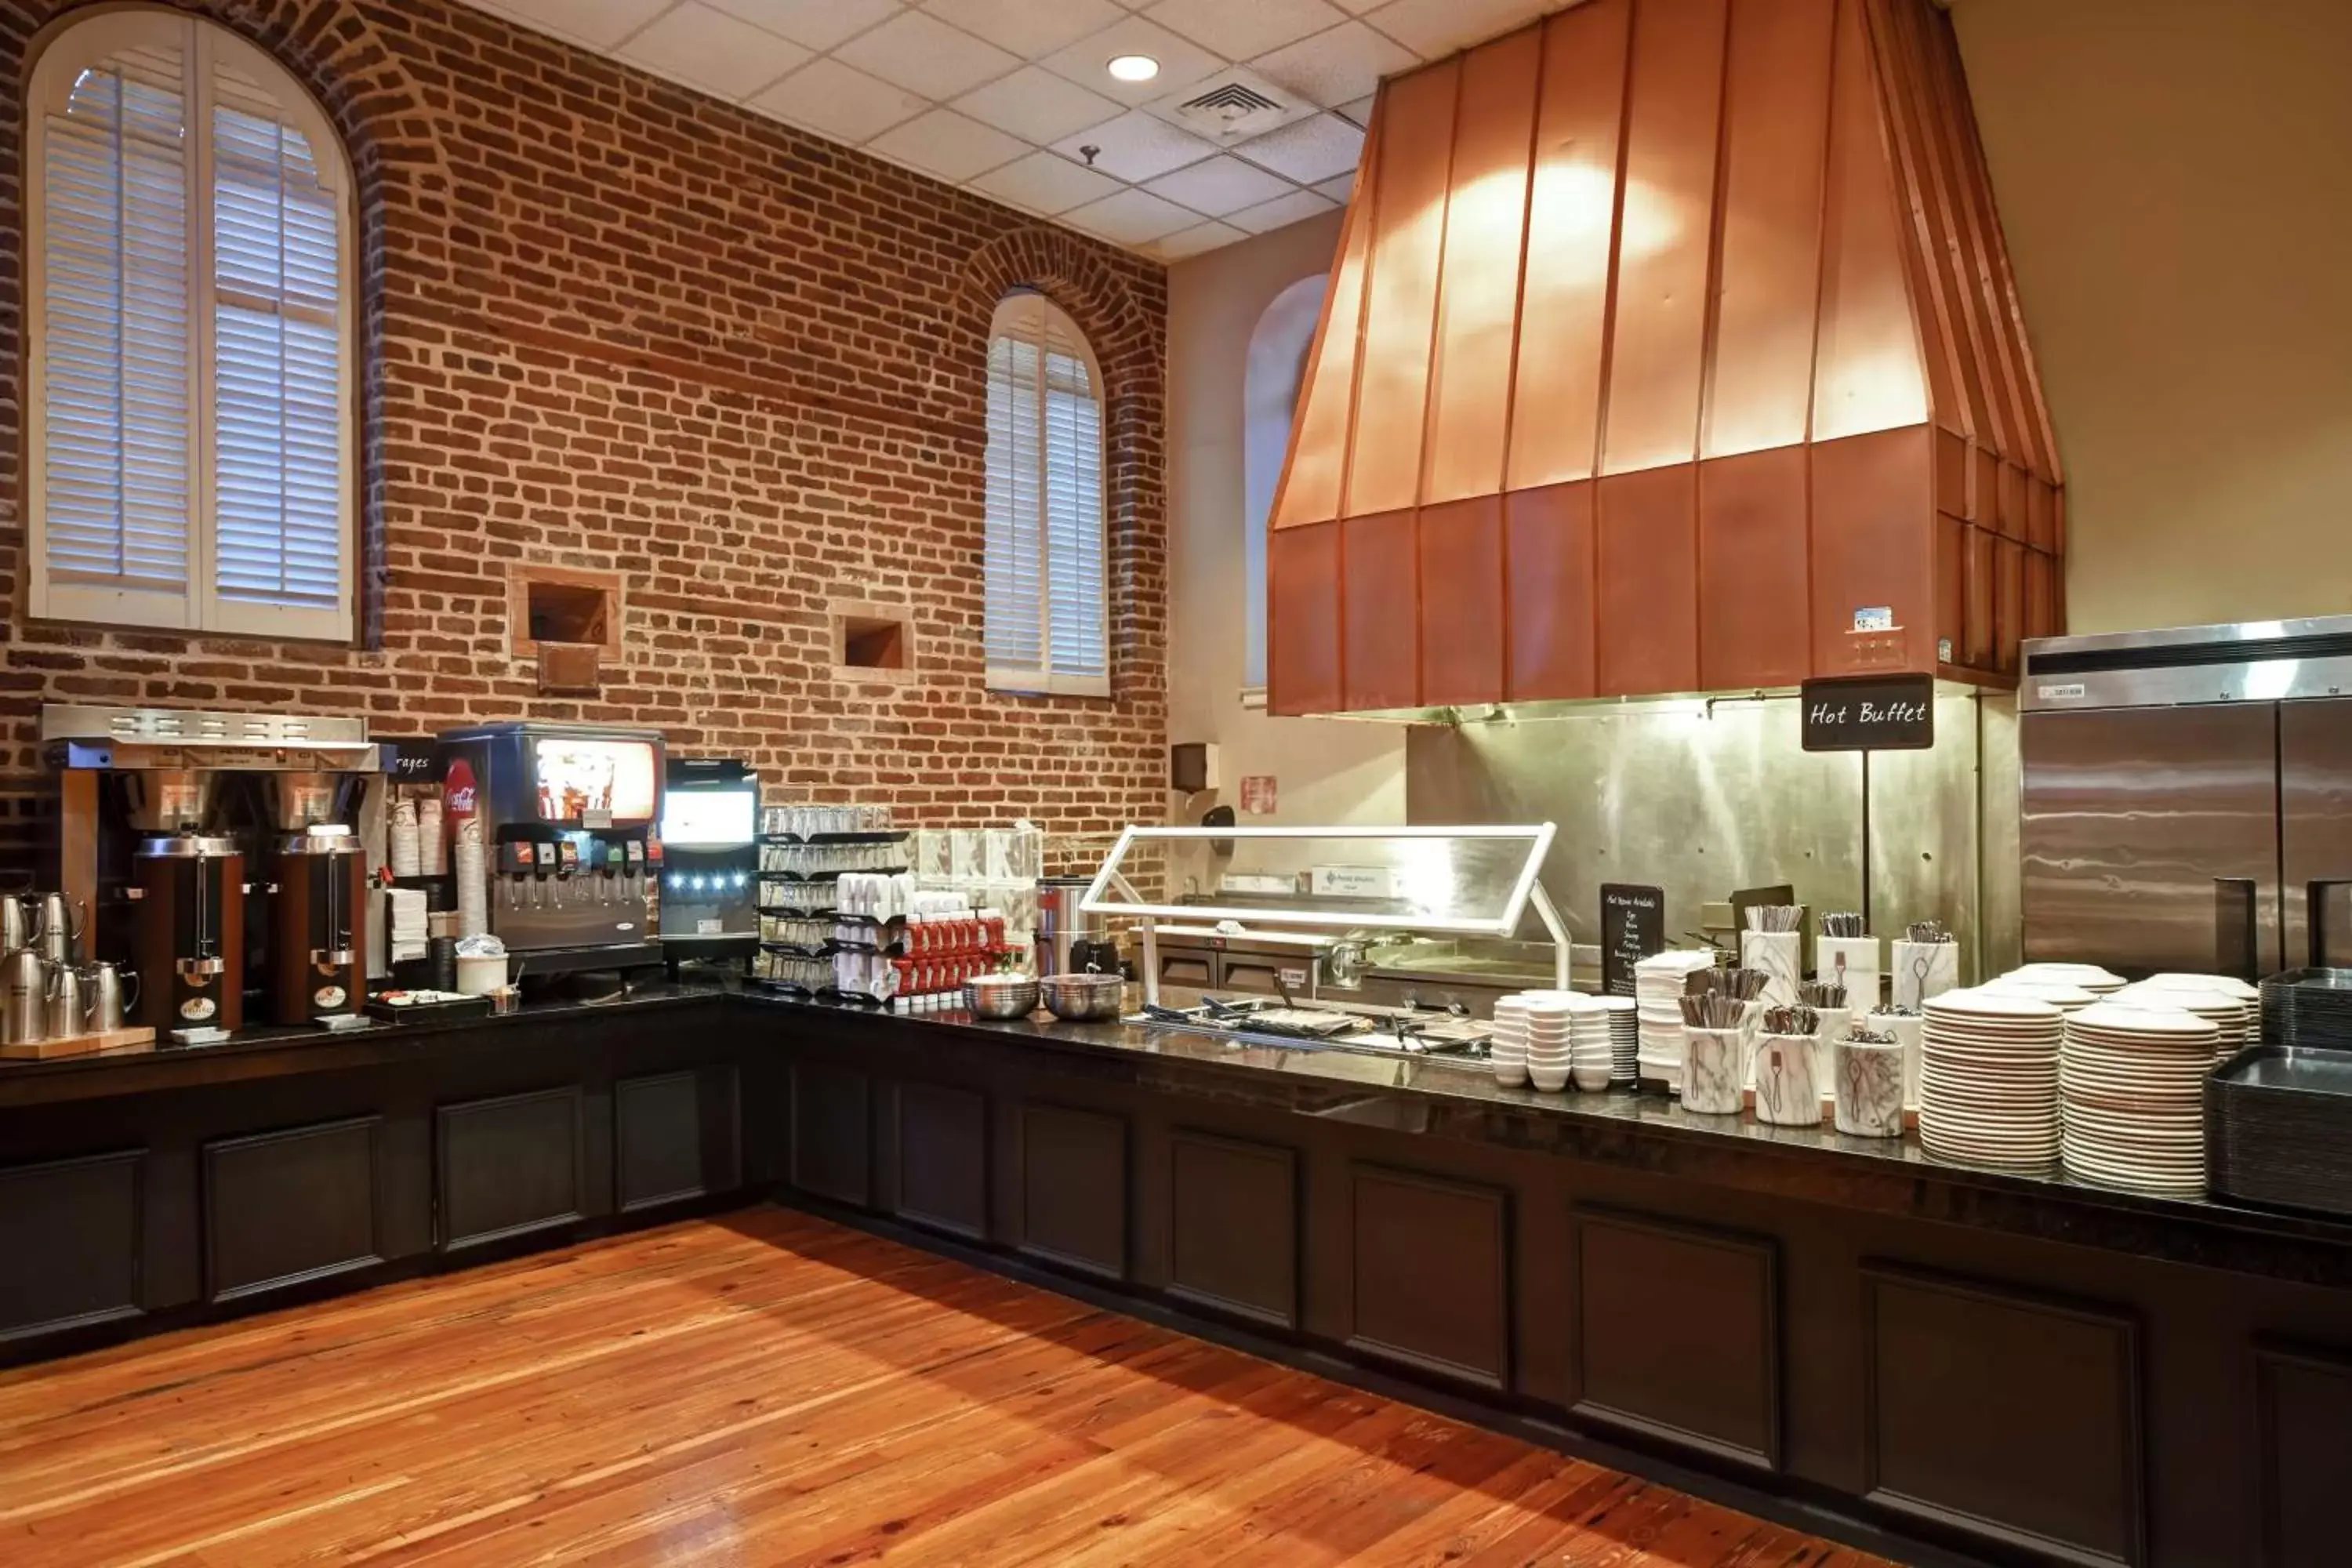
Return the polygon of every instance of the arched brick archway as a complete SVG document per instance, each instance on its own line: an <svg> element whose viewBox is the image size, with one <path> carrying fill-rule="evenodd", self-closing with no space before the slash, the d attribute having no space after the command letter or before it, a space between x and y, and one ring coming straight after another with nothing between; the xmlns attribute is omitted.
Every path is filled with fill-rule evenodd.
<svg viewBox="0 0 2352 1568"><path fill-rule="evenodd" d="M976 379L983 374L991 312L1006 293L1019 288L1035 289L1066 311L1086 334L1102 368L1106 410L1108 521L1110 533L1111 603L1114 691L1122 696L1164 689L1166 523L1163 471L1165 403L1163 326L1102 257L1064 231L1035 225L1000 235L975 251L966 268L955 327L970 351L962 357Z"/></svg>

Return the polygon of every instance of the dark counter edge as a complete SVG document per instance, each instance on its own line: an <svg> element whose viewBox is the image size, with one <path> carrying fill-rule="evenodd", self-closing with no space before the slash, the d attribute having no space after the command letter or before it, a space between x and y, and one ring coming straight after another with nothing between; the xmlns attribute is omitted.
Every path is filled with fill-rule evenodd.
<svg viewBox="0 0 2352 1568"><path fill-rule="evenodd" d="M1866 1140L1822 1129L1767 1127L1748 1118L1701 1117L1654 1093L1546 1093L1501 1086L1482 1070L1313 1047L1240 1046L1176 1028L1126 1023L982 1022L958 1012L898 1013L815 1002L726 984L660 983L599 1002L535 1001L510 1014L385 1026L339 1034L298 1030L261 1031L220 1045L0 1065L0 1110L257 1079L381 1066L420 1053L499 1051L614 1013L670 1012L696 1025L789 1017L835 1044L889 1037L908 1029L975 1047L1040 1051L1062 1057L1061 1069L1168 1092L1427 1136L1544 1153L1819 1203L2311 1284L2352 1287L2352 1222L2259 1209L2214 1199L2141 1194L2081 1183L2060 1172L2020 1173L1945 1163L1927 1157L1914 1140Z"/></svg>

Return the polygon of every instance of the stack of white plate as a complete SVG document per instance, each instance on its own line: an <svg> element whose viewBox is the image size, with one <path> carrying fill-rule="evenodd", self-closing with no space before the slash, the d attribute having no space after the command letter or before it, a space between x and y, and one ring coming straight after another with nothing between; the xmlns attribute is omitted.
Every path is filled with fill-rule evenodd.
<svg viewBox="0 0 2352 1568"><path fill-rule="evenodd" d="M1675 1093L1680 1090L1684 1056L1684 1024L1680 1005L1689 973L1716 967L1712 950L1668 950L1638 961L1635 966L1637 1016L1637 1070L1639 1078L1664 1082Z"/></svg>
<svg viewBox="0 0 2352 1568"><path fill-rule="evenodd" d="M1638 1079L1639 1032L1638 1001L1633 997L1608 996L1600 999L1608 1021L1611 1047L1610 1080L1613 1083L1630 1085Z"/></svg>
<svg viewBox="0 0 2352 1568"><path fill-rule="evenodd" d="M1918 1130L1922 1146L1931 1156L1970 1163L2030 1167L2046 1166L2060 1152L2059 1060L2063 1016L2055 1005L2032 997L1984 990L1954 990L1928 999L1925 1005Z"/></svg>
<svg viewBox="0 0 2352 1568"><path fill-rule="evenodd" d="M1529 1080L1538 1090L1556 1091L1565 1089L1570 1076L1572 1057L1572 1023L1577 1011L1570 1000L1548 998L1528 1000L1526 1066Z"/></svg>
<svg viewBox="0 0 2352 1568"><path fill-rule="evenodd" d="M2127 983L2124 979L2096 964L2056 962L2039 962L2026 964L2010 972L2003 979L2028 979L2065 982L2103 996L2111 994Z"/></svg>
<svg viewBox="0 0 2352 1568"><path fill-rule="evenodd" d="M2140 1005L2105 1004L2075 1014L2066 1019L2061 1073L2064 1163L2070 1175L2106 1184L2175 1193L2200 1193L2205 1183L2202 1085L2214 1059L2216 1024L2185 1010Z"/></svg>
<svg viewBox="0 0 2352 1568"><path fill-rule="evenodd" d="M1988 983L1979 989L2031 997L2046 1002L2069 1014L2100 1001L2099 994L2069 981L2011 973Z"/></svg>
<svg viewBox="0 0 2352 1568"><path fill-rule="evenodd" d="M1612 1045L1610 1026L1611 1015L1599 998L1580 997L1571 1012L1571 1077L1578 1089L1595 1092L1607 1089L1612 1067Z"/></svg>
<svg viewBox="0 0 2352 1568"><path fill-rule="evenodd" d="M1493 1031L1490 1038L1489 1059L1497 1082L1509 1087L1528 1083L1527 1053L1529 1004L1524 996L1509 995L1498 998L1493 1008Z"/></svg>
<svg viewBox="0 0 2352 1568"><path fill-rule="evenodd" d="M2233 1055L2259 1034L2261 993L2257 987L2234 976L2167 973L2155 975L2127 991L2185 1007L2218 1024L2221 1032L2216 1046L2216 1062ZM2239 1011L2234 1021L2218 1006L2217 996L2237 1003ZM2179 996L2178 993L2201 994L2204 999L2193 1004ZM2116 1000L2125 1000L2125 994L2117 994Z"/></svg>

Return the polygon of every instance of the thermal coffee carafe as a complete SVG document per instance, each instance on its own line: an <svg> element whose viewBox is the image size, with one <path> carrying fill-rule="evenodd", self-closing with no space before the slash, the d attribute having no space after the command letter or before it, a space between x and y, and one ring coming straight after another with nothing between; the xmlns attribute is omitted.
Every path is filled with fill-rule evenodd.
<svg viewBox="0 0 2352 1568"><path fill-rule="evenodd" d="M356 1015L365 1002L365 917L367 904L365 858L358 837L341 829L320 829L285 836L278 841L275 854L271 963L273 1016L278 1023L290 1025L326 1021Z"/></svg>
<svg viewBox="0 0 2352 1568"><path fill-rule="evenodd" d="M163 1030L238 1029L243 1024L245 861L235 839L191 835L146 838L135 853L133 882L138 891L135 942L141 984L139 1022Z"/></svg>

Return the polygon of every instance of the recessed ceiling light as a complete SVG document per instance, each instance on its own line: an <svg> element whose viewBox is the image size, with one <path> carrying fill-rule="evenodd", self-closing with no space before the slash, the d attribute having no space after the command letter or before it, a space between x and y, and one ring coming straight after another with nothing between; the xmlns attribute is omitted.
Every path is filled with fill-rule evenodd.
<svg viewBox="0 0 2352 1568"><path fill-rule="evenodd" d="M1130 82L1147 81L1157 76L1160 66L1155 58L1140 54L1124 54L1111 58L1107 65L1108 72L1117 79Z"/></svg>

